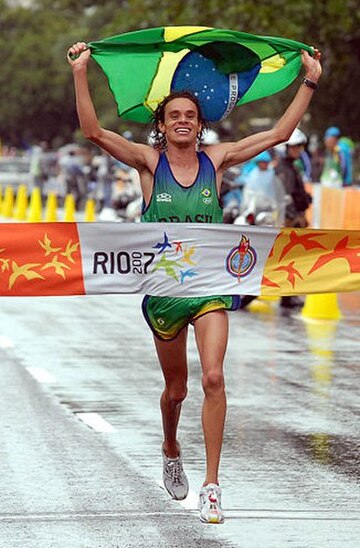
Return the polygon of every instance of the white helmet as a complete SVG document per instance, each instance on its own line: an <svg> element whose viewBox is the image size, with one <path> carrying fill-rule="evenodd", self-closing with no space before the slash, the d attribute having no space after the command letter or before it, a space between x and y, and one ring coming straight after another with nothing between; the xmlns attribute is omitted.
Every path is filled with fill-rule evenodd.
<svg viewBox="0 0 360 548"><path fill-rule="evenodd" d="M307 143L307 138L305 134L298 128L296 128L293 132L289 139L285 144L289 146L304 145Z"/></svg>
<svg viewBox="0 0 360 548"><path fill-rule="evenodd" d="M155 136L156 138L156 132L153 130L152 129L148 135L147 140L148 145L152 147L155 147L156 141Z"/></svg>
<svg viewBox="0 0 360 548"><path fill-rule="evenodd" d="M201 144L208 145L218 144L220 141L217 132L211 129L205 129L203 133L203 138L202 136Z"/></svg>

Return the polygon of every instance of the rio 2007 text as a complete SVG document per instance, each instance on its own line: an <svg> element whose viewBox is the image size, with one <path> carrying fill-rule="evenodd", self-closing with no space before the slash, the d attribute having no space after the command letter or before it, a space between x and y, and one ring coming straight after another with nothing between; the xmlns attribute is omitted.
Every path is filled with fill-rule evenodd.
<svg viewBox="0 0 360 548"><path fill-rule="evenodd" d="M155 254L151 252L147 252L133 251L130 253L126 251L118 251L104 252L100 251L94 253L93 260L93 274L127 274L131 273L136 274L147 274L149 268L155 257Z"/></svg>

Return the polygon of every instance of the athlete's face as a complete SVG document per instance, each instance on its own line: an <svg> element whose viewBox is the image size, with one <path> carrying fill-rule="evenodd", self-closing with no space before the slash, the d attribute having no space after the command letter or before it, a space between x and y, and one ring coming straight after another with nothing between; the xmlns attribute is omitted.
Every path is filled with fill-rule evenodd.
<svg viewBox="0 0 360 548"><path fill-rule="evenodd" d="M196 143L197 136L201 129L201 125L199 121L197 106L190 99L184 98L177 98L170 101L165 107L164 122L159 124L159 128L162 133L165 134L168 142L172 142L176 144L185 144Z"/></svg>

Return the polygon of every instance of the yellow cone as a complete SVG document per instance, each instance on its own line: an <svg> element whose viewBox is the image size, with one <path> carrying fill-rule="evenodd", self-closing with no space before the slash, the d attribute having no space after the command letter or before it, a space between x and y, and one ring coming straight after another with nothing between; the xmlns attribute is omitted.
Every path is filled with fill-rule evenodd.
<svg viewBox="0 0 360 548"><path fill-rule="evenodd" d="M27 186L25 185L20 185L17 192L15 205L15 209L14 218L17 220L22 221L26 220L26 219L28 204Z"/></svg>
<svg viewBox="0 0 360 548"><path fill-rule="evenodd" d="M251 302L250 303L247 307L248 311L253 313L266 314L274 314L275 310L275 308L270 300L266 300L262 298L257 298Z"/></svg>
<svg viewBox="0 0 360 548"><path fill-rule="evenodd" d="M42 204L40 188L36 186L32 191L30 198L30 203L29 207L28 220L30 222L42 222Z"/></svg>
<svg viewBox="0 0 360 548"><path fill-rule="evenodd" d="M89 222L93 222L96 220L95 209L95 203L94 199L88 199L86 202L85 208L85 212L84 221Z"/></svg>
<svg viewBox="0 0 360 548"><path fill-rule="evenodd" d="M10 219L13 215L14 203L14 192L12 186L7 186L5 190L5 193L2 205L2 209L1 211L2 215Z"/></svg>
<svg viewBox="0 0 360 548"><path fill-rule="evenodd" d="M338 304L337 293L329 293L327 294L319 294L307 295L304 306L301 313L304 318L312 319L335 320L339 320L342 316Z"/></svg>
<svg viewBox="0 0 360 548"><path fill-rule="evenodd" d="M75 203L74 196L71 194L67 194L65 199L64 208L64 221L69 222L74 222L76 221L75 216Z"/></svg>
<svg viewBox="0 0 360 548"><path fill-rule="evenodd" d="M47 199L45 210L45 221L48 222L55 222L58 220L57 215L57 198L55 194L51 192L48 196Z"/></svg>

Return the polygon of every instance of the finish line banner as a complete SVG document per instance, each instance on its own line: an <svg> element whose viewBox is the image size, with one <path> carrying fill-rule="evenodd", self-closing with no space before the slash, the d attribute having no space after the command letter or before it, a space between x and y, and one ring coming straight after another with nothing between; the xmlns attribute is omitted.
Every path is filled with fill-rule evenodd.
<svg viewBox="0 0 360 548"><path fill-rule="evenodd" d="M273 296L352 291L360 290L360 231L300 229L283 229L214 224L150 223L28 223L18 224L6 223L0 225L0 296L50 296L135 293L163 296L258 295Z"/></svg>

